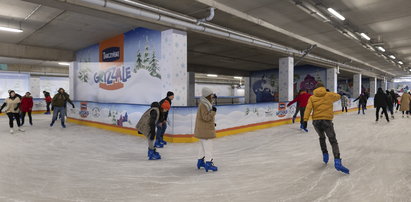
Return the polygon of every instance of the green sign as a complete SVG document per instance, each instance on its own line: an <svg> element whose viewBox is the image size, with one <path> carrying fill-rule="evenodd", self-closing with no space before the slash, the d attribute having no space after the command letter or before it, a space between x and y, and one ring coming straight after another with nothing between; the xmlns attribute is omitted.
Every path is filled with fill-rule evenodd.
<svg viewBox="0 0 411 202"><path fill-rule="evenodd" d="M0 70L8 70L8 68L7 64L0 64Z"/></svg>

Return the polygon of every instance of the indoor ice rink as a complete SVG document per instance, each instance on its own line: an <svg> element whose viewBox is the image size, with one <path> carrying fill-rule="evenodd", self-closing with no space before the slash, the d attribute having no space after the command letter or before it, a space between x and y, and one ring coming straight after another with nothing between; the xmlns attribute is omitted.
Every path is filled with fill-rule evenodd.
<svg viewBox="0 0 411 202"><path fill-rule="evenodd" d="M101 202L105 201L126 202L252 201L265 202L326 202L330 201L347 202L411 202L411 47L410 34L411 2L403 0L253 0L16 0L0 0L0 202Z"/></svg>

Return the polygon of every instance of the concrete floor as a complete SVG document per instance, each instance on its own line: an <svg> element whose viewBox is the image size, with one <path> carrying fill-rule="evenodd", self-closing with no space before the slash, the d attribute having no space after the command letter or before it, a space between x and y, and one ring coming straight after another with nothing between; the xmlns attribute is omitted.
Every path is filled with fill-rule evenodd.
<svg viewBox="0 0 411 202"><path fill-rule="evenodd" d="M159 149L163 159L159 161L148 161L146 142L144 138L118 134L93 128L70 124L63 130L58 123L52 128L48 127L50 116L42 115L34 115L34 126L25 126L26 132L10 135L5 115L0 118L0 201L179 201L353 201L411 201L411 119L401 119L397 113L397 118L388 124L384 120L375 124L374 110L368 110L365 116L352 113L335 116L335 125L343 162L352 172L348 176L335 170L333 164L323 165L317 135L309 122L309 133L302 133L297 129L299 124L289 125L216 139L214 143L215 153L215 164L220 167L218 172L210 173L195 168L198 143L188 144L169 144L165 149Z"/></svg>

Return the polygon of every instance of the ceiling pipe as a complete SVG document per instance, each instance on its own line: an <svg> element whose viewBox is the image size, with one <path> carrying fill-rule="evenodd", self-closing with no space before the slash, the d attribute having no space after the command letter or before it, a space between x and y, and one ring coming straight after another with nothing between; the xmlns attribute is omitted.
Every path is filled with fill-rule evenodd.
<svg viewBox="0 0 411 202"><path fill-rule="evenodd" d="M211 21L214 17L215 13L215 8L210 8L210 13L208 17L201 19L200 18L197 22L197 25L200 25L202 23Z"/></svg>
<svg viewBox="0 0 411 202"><path fill-rule="evenodd" d="M149 21L155 21L161 24L166 24L179 27L189 30L223 38L225 38L243 43L260 47L275 51L292 56L301 56L305 53L301 51L268 41L242 33L226 28L204 22L199 25L196 24L198 20L197 19L178 14L158 8L156 8L129 0L116 0L117 4L111 1L101 0L60 0L66 3L81 6L88 6L83 3L89 3L88 8L97 9L92 6L104 7L100 9L106 8L114 10L123 15L139 19L143 18ZM338 66L359 72L363 71L362 69L349 65L342 64L338 62L310 54L305 57L310 60L312 60L334 66L334 67ZM380 71L393 76L395 75L381 70ZM123 3L121 5L117 2Z"/></svg>

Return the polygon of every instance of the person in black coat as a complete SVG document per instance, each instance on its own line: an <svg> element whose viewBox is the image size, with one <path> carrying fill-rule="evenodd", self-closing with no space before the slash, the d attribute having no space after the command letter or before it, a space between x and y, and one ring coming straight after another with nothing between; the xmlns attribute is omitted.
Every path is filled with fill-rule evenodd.
<svg viewBox="0 0 411 202"><path fill-rule="evenodd" d="M391 118L395 119L394 118L394 108L395 100L394 102L395 97L389 92L391 91L386 90L387 102L387 112L389 111L391 114ZM383 112L381 112L381 119L383 115Z"/></svg>
<svg viewBox="0 0 411 202"><path fill-rule="evenodd" d="M359 97L354 100L353 102L356 102L357 100L359 101L358 106L358 114L360 114L360 111L362 107L362 111L364 115L365 114L365 110L367 101L367 98L365 94L363 92Z"/></svg>
<svg viewBox="0 0 411 202"><path fill-rule="evenodd" d="M383 88L378 88L377 94L375 95L374 102L374 106L377 110L376 111L376 121L380 120L379 119L379 112L381 108L382 110L385 115L387 122L389 122L389 118L387 113L388 101L387 95L386 95L382 89Z"/></svg>

